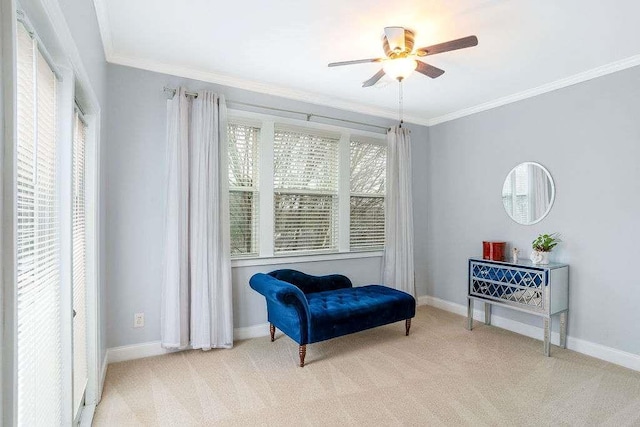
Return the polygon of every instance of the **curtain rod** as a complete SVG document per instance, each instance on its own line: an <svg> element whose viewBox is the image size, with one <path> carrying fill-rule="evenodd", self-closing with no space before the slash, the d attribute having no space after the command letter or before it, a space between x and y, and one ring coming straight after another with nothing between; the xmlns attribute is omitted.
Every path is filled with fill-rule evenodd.
<svg viewBox="0 0 640 427"><path fill-rule="evenodd" d="M309 121L313 117L329 120L337 121L357 125L371 127L379 129L385 132L391 129L388 127L356 121L317 114L279 108L262 105L231 100L227 100L228 103L245 106L293 114L306 115L306 121ZM167 87L164 87L164 92L170 94L172 98L176 93L176 89ZM197 97L198 93L186 91L184 96L190 96Z"/></svg>
<svg viewBox="0 0 640 427"><path fill-rule="evenodd" d="M54 75L59 82L63 80L62 76L57 67L54 61L46 48L46 47L38 35L29 19L21 9L16 10L17 20L19 22L22 24L32 40L35 40L36 46L45 61L49 66Z"/></svg>

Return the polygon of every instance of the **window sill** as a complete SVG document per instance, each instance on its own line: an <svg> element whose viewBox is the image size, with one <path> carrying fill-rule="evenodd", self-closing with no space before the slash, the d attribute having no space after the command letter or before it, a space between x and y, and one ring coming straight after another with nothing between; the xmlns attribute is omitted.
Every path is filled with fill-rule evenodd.
<svg viewBox="0 0 640 427"><path fill-rule="evenodd" d="M287 264L324 261L343 260L371 258L382 257L385 251L363 251L361 252L350 252L308 255L310 254L298 255L291 255L256 258L239 258L230 260L232 268L252 266L268 265Z"/></svg>

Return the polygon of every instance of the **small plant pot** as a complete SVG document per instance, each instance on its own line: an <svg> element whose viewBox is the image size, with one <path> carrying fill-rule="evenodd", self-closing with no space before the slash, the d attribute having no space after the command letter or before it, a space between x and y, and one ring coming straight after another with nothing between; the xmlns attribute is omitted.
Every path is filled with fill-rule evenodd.
<svg viewBox="0 0 640 427"><path fill-rule="evenodd" d="M539 251L534 250L532 253L530 258L533 264L541 265L545 265L549 264L549 252L545 252Z"/></svg>
<svg viewBox="0 0 640 427"><path fill-rule="evenodd" d="M541 265L545 265L549 264L549 252L540 252L541 256L541 261L538 263Z"/></svg>

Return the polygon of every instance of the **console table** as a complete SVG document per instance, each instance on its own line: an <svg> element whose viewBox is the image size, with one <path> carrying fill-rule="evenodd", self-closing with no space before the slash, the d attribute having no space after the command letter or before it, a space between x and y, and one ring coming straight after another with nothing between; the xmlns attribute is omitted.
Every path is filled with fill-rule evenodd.
<svg viewBox="0 0 640 427"><path fill-rule="evenodd" d="M520 260L516 263L486 260L479 258L470 258L468 276L468 322L467 329L472 330L473 324L473 307L474 299L485 303L485 324L491 325L491 305L502 306L536 315L543 318L544 324L544 354L549 357L550 353L551 320L553 315L560 315L560 346L566 349L566 336L569 288L569 269L567 264L552 263L545 265L538 265L526 260Z"/></svg>

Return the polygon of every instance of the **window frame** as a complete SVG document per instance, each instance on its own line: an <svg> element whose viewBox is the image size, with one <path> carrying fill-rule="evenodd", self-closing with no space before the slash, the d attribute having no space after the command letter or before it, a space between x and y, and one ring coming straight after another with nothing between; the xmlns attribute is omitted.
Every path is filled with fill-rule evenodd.
<svg viewBox="0 0 640 427"><path fill-rule="evenodd" d="M232 267L285 264L293 262L306 262L379 257L383 256L383 250L369 249L350 250L350 145L352 138L387 146L386 135L378 133L317 122L313 122L268 114L240 110L228 108L228 124L249 124L260 127L260 139L258 149L258 180L259 206L258 231L258 256L232 256ZM274 198L274 144L275 130L277 126L291 127L320 133L339 135L338 150L338 173L337 250L331 251L274 253L274 235L275 221Z"/></svg>

